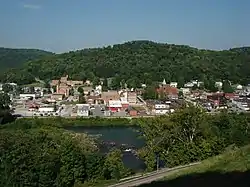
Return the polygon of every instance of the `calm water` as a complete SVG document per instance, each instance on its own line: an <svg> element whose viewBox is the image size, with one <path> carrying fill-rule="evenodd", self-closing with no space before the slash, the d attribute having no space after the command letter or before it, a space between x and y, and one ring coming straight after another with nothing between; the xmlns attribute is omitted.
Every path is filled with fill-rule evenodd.
<svg viewBox="0 0 250 187"><path fill-rule="evenodd" d="M113 147L118 147L123 146L126 148L130 148L135 149L135 150L144 146L144 140L140 138L138 138L139 134L138 129L134 128L126 127L84 127L79 126L75 127L69 127L65 129L70 130L71 130L78 133L86 133L90 135L100 135L99 139L105 143L105 146L106 150L104 149L101 151L107 151L107 149L111 149ZM133 153L129 152L124 152L123 155L123 161L126 166L136 171L143 170L145 167L144 163L136 157Z"/></svg>

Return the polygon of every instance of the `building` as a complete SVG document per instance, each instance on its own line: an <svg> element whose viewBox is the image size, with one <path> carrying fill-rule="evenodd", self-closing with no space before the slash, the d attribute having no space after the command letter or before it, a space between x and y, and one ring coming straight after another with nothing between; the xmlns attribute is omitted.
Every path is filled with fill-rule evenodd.
<svg viewBox="0 0 250 187"><path fill-rule="evenodd" d="M189 82L183 85L185 86L183 87L187 88L191 88L195 85L191 82Z"/></svg>
<svg viewBox="0 0 250 187"><path fill-rule="evenodd" d="M41 113L50 113L55 112L55 107L53 106L41 106L38 108L38 112Z"/></svg>
<svg viewBox="0 0 250 187"><path fill-rule="evenodd" d="M77 106L77 116L86 117L88 117L89 116L90 106L89 104L79 104L75 105Z"/></svg>
<svg viewBox="0 0 250 187"><path fill-rule="evenodd" d="M173 87L177 88L178 84L177 82L172 82L171 81L170 86Z"/></svg>
<svg viewBox="0 0 250 187"><path fill-rule="evenodd" d="M167 104L155 104L154 108L155 110L154 109L155 114L159 115L163 115L169 112L169 108L171 107Z"/></svg>
<svg viewBox="0 0 250 187"><path fill-rule="evenodd" d="M122 104L120 100L109 100L108 103L108 107L110 111L115 112L121 111L122 107Z"/></svg>
<svg viewBox="0 0 250 187"><path fill-rule="evenodd" d="M57 93L55 93L51 95L51 100L60 101L62 101L65 95L63 94Z"/></svg>
<svg viewBox="0 0 250 187"><path fill-rule="evenodd" d="M222 88L223 84L222 82L215 82L215 87L220 88Z"/></svg>
<svg viewBox="0 0 250 187"><path fill-rule="evenodd" d="M159 95L160 95L162 94L170 99L178 99L178 89L174 87L170 87L172 86L165 84L167 85L163 85L156 90Z"/></svg>
<svg viewBox="0 0 250 187"><path fill-rule="evenodd" d="M37 98L41 95L35 94L21 94L18 96L22 99L28 99L33 98L31 99L36 98Z"/></svg>
<svg viewBox="0 0 250 187"><path fill-rule="evenodd" d="M104 104L108 104L110 100L120 100L120 96L118 92L116 91L110 91L106 92L102 92L101 96L102 100L103 98Z"/></svg>
<svg viewBox="0 0 250 187"><path fill-rule="evenodd" d="M128 92L127 95L127 100L129 104L136 104L137 102L137 93L135 92Z"/></svg>
<svg viewBox="0 0 250 187"><path fill-rule="evenodd" d="M59 78L61 79L59 80L52 80L50 85L52 86L56 86L56 93L58 94L62 94L66 96L67 98L69 95L69 93L71 89L72 88L78 85L79 87L79 85L83 85L84 82L82 81L78 81L68 80L68 75L64 77Z"/></svg>

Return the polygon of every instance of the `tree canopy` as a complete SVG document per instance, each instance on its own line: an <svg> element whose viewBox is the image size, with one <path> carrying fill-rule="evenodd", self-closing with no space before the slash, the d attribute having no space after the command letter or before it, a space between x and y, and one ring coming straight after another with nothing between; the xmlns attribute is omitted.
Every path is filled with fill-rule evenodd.
<svg viewBox="0 0 250 187"><path fill-rule="evenodd" d="M49 55L53 54L53 53L41 50L33 49L20 49L4 48L0 48L0 65L1 69L0 71L4 70L8 68L17 68L22 66L25 62L33 60L38 59L47 55Z"/></svg>
<svg viewBox="0 0 250 187"><path fill-rule="evenodd" d="M111 86L116 87L120 87L119 83L123 80L128 84L128 87L133 87L141 83L149 83L153 81L160 81L164 78L168 81L176 81L182 83L194 79L198 79L202 81L208 80L213 83L216 80L230 80L237 83L246 84L250 82L250 48L246 47L220 51L202 50L182 45L165 44L148 41L133 41L120 44L99 48L86 49L55 55L48 56L41 59L27 62L20 70L9 70L0 78L5 82L9 81L23 83L34 81L34 77L38 77L43 80L59 78L63 75L68 74L71 79L79 79L84 80L87 78L93 81L103 78L115 77L117 81Z"/></svg>

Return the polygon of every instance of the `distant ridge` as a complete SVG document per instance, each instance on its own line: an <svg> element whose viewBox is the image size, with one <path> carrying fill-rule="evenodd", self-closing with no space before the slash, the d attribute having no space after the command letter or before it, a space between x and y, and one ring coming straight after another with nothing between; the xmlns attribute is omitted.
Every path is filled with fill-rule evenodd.
<svg viewBox="0 0 250 187"><path fill-rule="evenodd" d="M48 55L52 55L53 53L41 50L35 49L22 49L16 48L18 49L12 48L8 48L0 47L0 72L1 72L9 68L17 68L22 67L23 64L28 61L36 60L43 57Z"/></svg>

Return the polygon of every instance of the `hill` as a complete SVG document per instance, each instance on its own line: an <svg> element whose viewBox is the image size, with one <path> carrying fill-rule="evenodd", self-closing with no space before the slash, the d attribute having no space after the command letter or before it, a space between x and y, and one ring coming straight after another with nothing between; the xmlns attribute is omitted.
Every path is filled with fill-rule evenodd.
<svg viewBox="0 0 250 187"><path fill-rule="evenodd" d="M42 80L58 78L63 75L68 74L71 79L85 79L96 80L96 78L102 78L115 77L113 84L119 86L120 81L123 80L127 82L128 86L134 87L142 82L149 84L153 81L162 81L164 77L168 81L178 81L181 85L185 81L192 79L198 79L202 81L212 81L224 79L230 79L231 81L246 84L250 82L250 47L238 48L220 51L202 50L182 45L165 44L148 41L133 41L125 43L101 48L86 49L55 55L41 59L28 62L24 65L22 69L14 72L9 71L2 77L3 81L30 82L34 81L34 76L38 76ZM16 73L20 74L17 77Z"/></svg>
<svg viewBox="0 0 250 187"><path fill-rule="evenodd" d="M54 54L46 51L34 49L20 49L4 48L0 48L0 64L1 70L4 70L8 68L17 68L22 66L25 62L38 59L47 55L49 55Z"/></svg>
<svg viewBox="0 0 250 187"><path fill-rule="evenodd" d="M228 187L235 187L233 186L241 187L245 187L250 186L250 146L245 146L247 147L232 149L234 150L229 150L225 153L221 155L211 158L202 162L202 164L186 169L175 171L169 173L165 180L153 182L149 184L142 185L139 187L160 187L164 186L173 187L180 187L184 186L197 187L201 186L204 187L216 186L223 187L227 186Z"/></svg>

